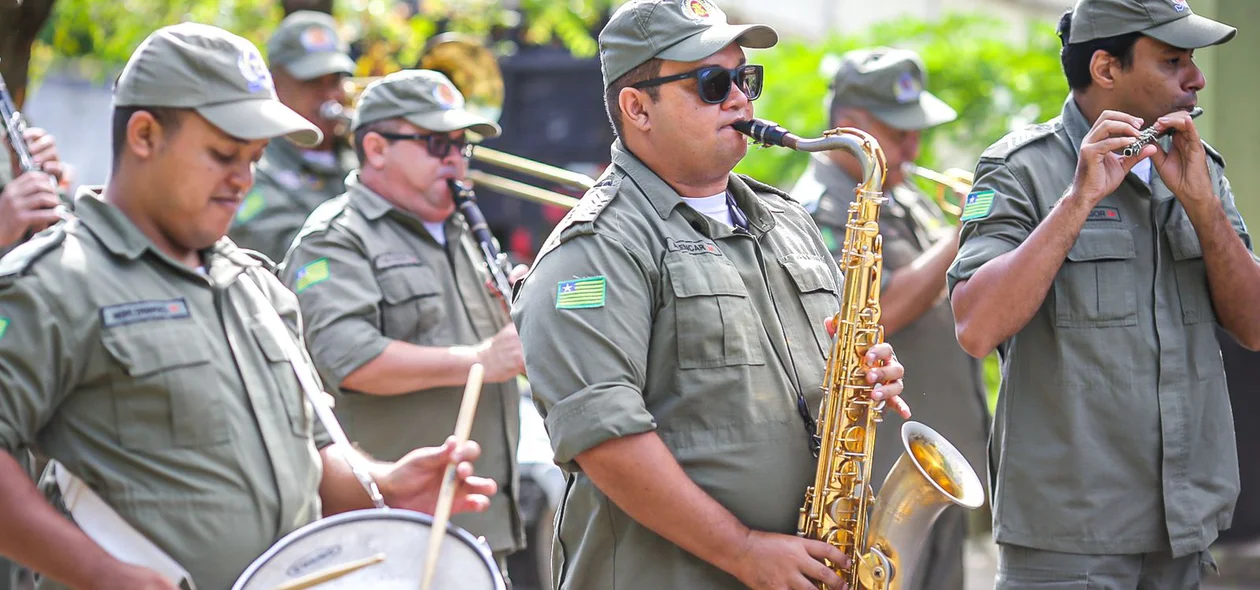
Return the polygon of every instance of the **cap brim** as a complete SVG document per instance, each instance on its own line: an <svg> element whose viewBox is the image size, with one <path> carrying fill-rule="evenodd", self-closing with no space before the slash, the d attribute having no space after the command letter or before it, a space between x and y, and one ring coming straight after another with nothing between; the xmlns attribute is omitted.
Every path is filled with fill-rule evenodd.
<svg viewBox="0 0 1260 590"><path fill-rule="evenodd" d="M268 98L261 98L199 107L194 109L203 117L224 132L234 137L246 140L269 139L277 137L286 137L300 145L308 147L318 145L323 139L322 132L313 124L276 99Z"/></svg>
<svg viewBox="0 0 1260 590"><path fill-rule="evenodd" d="M299 80L309 80L336 73L349 75L353 73L355 68L355 63L348 55L338 52L325 52L306 55L284 66L291 76Z"/></svg>
<svg viewBox="0 0 1260 590"><path fill-rule="evenodd" d="M1183 49L1193 49L1215 45L1227 42L1235 36L1237 29L1223 23L1194 14L1142 31L1143 34L1175 47Z"/></svg>
<svg viewBox="0 0 1260 590"><path fill-rule="evenodd" d="M925 129L953 121L957 118L957 113L954 109L934 95L926 91L922 91L918 101L901 105L878 108L867 108L874 116L884 123L901 130L915 131Z"/></svg>
<svg viewBox="0 0 1260 590"><path fill-rule="evenodd" d="M475 133L485 138L497 137L501 132L501 128L494 122L466 111L458 109L445 110L411 114L403 117L407 121L422 128L441 133L446 133L458 130L467 130Z"/></svg>
<svg viewBox="0 0 1260 590"><path fill-rule="evenodd" d="M733 25L725 24L710 27L675 44L657 54L656 57L669 60L687 62L701 60L718 52L733 42L737 42L742 47L757 49L762 49L774 46L778 40L777 32L771 27L764 25Z"/></svg>

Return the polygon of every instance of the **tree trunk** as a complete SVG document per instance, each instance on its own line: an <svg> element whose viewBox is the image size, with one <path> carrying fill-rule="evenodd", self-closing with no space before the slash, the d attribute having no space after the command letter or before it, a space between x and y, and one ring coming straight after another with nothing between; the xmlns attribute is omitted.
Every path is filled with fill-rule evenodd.
<svg viewBox="0 0 1260 590"><path fill-rule="evenodd" d="M281 2L285 16L300 10L312 10L332 14L334 0L282 0Z"/></svg>
<svg viewBox="0 0 1260 590"><path fill-rule="evenodd" d="M51 14L55 0L23 0L18 2L8 1L0 2L0 70L16 105L20 109L26 97L29 71L29 63L33 42Z"/></svg>

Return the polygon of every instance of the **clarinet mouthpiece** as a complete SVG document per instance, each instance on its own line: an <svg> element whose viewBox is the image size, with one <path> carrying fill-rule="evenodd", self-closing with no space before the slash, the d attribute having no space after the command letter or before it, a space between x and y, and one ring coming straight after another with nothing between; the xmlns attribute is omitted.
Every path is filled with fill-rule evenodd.
<svg viewBox="0 0 1260 590"><path fill-rule="evenodd" d="M790 134L788 130L771 121L759 119L750 119L732 124L734 129L752 138L755 142L763 145L785 147L784 140Z"/></svg>

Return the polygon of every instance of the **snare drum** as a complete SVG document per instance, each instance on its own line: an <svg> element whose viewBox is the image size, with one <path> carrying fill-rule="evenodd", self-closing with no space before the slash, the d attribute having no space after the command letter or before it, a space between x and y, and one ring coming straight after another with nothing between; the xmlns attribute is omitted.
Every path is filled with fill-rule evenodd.
<svg viewBox="0 0 1260 590"><path fill-rule="evenodd" d="M249 566L233 586L233 590L273 590L283 584L379 555L384 555L384 560L312 587L322 590L377 589L419 589L432 523L431 516L412 511L396 509L369 509L345 513L319 520L287 535ZM489 548L466 531L448 524L436 565L431 588L435 590L505 590L505 585Z"/></svg>

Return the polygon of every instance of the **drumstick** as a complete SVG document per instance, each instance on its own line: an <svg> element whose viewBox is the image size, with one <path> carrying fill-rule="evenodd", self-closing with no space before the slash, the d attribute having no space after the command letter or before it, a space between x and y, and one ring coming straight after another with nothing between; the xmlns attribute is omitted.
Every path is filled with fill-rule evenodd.
<svg viewBox="0 0 1260 590"><path fill-rule="evenodd" d="M436 508L434 514L421 586L421 590L429 590L433 574L453 504L455 491L457 463L453 458L446 468ZM468 440L481 390L484 368L479 362L471 366L458 416L454 435L457 448Z"/></svg>
<svg viewBox="0 0 1260 590"><path fill-rule="evenodd" d="M369 566L383 561L387 558L383 552L372 556L333 567L294 579L279 586L274 590L304 590L344 576Z"/></svg>

